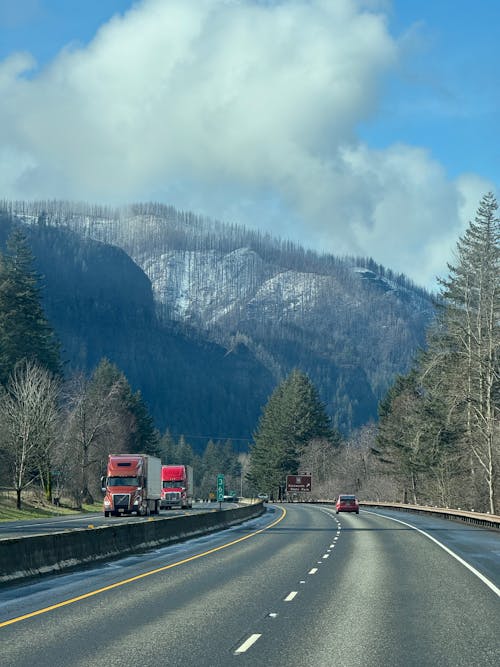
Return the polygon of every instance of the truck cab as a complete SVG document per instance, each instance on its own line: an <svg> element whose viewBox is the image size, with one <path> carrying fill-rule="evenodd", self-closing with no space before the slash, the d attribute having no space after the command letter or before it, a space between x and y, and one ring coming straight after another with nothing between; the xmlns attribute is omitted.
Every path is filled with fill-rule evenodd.
<svg viewBox="0 0 500 667"><path fill-rule="evenodd" d="M193 474L191 466L183 465L162 465L162 483L160 507L164 509L180 508L185 509L191 509L193 500Z"/></svg>
<svg viewBox="0 0 500 667"><path fill-rule="evenodd" d="M102 485L105 495L103 503L104 517L135 513L139 515L159 514L160 486L160 471L161 463L159 459L146 455L109 455L106 477L102 478Z"/></svg>

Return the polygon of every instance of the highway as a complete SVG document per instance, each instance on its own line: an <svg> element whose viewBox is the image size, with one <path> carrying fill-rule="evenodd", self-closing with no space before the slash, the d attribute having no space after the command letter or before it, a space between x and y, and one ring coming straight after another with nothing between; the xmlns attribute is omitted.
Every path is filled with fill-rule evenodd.
<svg viewBox="0 0 500 667"><path fill-rule="evenodd" d="M334 667L484 667L500 665L500 536L492 531L399 512L361 511L360 515L335 514L333 507L302 504L270 505L263 516L226 531L71 574L42 578L35 583L0 588L0 664L12 667L80 667L101 664L111 667L126 665L204 667L239 665L266 667Z"/></svg>
<svg viewBox="0 0 500 667"><path fill-rule="evenodd" d="M0 522L0 539L16 537L26 537L33 535L80 529L84 529L91 525L95 527L130 521L147 521L151 517L139 517L133 515L114 517L104 517L103 512L55 516L54 517L15 521ZM176 516L192 513L212 511L219 509L219 503L194 503L192 510L161 510L159 515L153 518L172 518ZM221 509L231 509L237 507L237 503L221 503Z"/></svg>

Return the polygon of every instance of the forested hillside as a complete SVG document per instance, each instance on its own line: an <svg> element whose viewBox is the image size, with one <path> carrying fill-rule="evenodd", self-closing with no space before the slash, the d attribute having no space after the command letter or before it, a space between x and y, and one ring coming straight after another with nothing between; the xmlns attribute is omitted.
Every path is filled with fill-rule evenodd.
<svg viewBox="0 0 500 667"><path fill-rule="evenodd" d="M37 225L23 226L36 259L36 268L43 278L43 299L45 311L62 344L62 358L67 371L92 371L103 357L112 361L124 372L133 388L141 390L159 429L192 436L193 446L202 448L210 436L224 438L230 435L249 439L261 409L273 387L271 374L242 347L229 354L225 348L196 336L188 337L173 326L160 322L156 315L150 281L142 271L121 249L95 241L81 238L69 230ZM13 223L3 215L0 219L0 246L3 250Z"/></svg>
<svg viewBox="0 0 500 667"><path fill-rule="evenodd" d="M398 373L406 372L416 349L424 343L424 330L434 315L430 296L402 276L397 276L368 258L343 258L311 252L291 243L234 225L228 225L156 204L136 205L117 210L65 202L6 202L3 207L32 229L33 243L44 243L45 250L33 248L47 281L48 312L64 339L70 362L91 365L104 350L127 374L134 386L141 387L161 425L195 434L215 428L209 435L250 435L262 405L274 386L296 367L308 374L316 385L335 426L346 433L376 417L377 404ZM50 235L73 247L71 256L79 259L67 270L73 275L66 283L80 286L82 298L69 297L73 309L56 296L51 275L57 283L58 264L64 265L63 253ZM238 368L230 383L219 375L227 364L236 364ZM84 251L97 259L102 252L109 256L98 271L89 257L82 261ZM218 388L208 392L211 409L199 393L213 381ZM174 408L163 408L166 381ZM120 278L127 256L133 259L126 279ZM231 419L223 417L229 403L237 408ZM212 419L196 419L208 409ZM169 377L160 383L158 374ZM96 316L100 324L88 322Z"/></svg>

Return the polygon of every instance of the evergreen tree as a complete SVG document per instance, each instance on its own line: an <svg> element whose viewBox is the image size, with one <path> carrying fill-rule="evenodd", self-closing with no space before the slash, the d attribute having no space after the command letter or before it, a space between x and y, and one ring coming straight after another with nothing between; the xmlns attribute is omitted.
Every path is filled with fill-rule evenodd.
<svg viewBox="0 0 500 667"><path fill-rule="evenodd" d="M133 418L133 425L131 435L130 452L144 453L156 456L160 455L160 439L158 431L154 425L154 421L142 396L141 391L136 391L133 395L127 383L124 397L126 402L127 408Z"/></svg>
<svg viewBox="0 0 500 667"><path fill-rule="evenodd" d="M498 480L500 461L500 367L499 362L500 340L500 221L496 213L498 205L493 193L489 193L482 198L474 222L470 222L465 234L457 243L455 265L448 265L449 275L446 280L441 280L443 305L439 319L442 326L442 338L446 345L448 357L453 356L454 366L442 367L441 382L450 410L456 421L463 424L465 434L464 445L471 458L471 471L474 477L480 477L485 482L488 510L493 513L499 508Z"/></svg>
<svg viewBox="0 0 500 667"><path fill-rule="evenodd" d="M274 390L263 410L254 439L250 454L250 467L248 478L255 488L270 494L280 494L287 474L297 474L300 459L309 443L316 439L338 440L338 436L331 428L330 421L316 389L306 374L296 369Z"/></svg>
<svg viewBox="0 0 500 667"><path fill-rule="evenodd" d="M167 465L176 461L176 454L175 452L176 444L169 430L167 430L163 435L160 440L159 444L160 456L163 464Z"/></svg>
<svg viewBox="0 0 500 667"><path fill-rule="evenodd" d="M496 200L491 193L482 198L475 218L457 244L455 265L449 265L449 278L439 281L442 286L437 321L428 333L427 350L419 355L413 370L408 376L399 378L379 406L378 456L393 463L395 473L404 477L405 491L410 490L415 503L420 490L416 482L423 477L437 484L440 498L449 502L457 495L455 477L463 474L465 458L469 458L470 476L469 481L459 478L462 485L461 499L493 512L498 510L498 473L500 466L500 432L499 428L500 384L499 352L500 348L500 231Z"/></svg>
<svg viewBox="0 0 500 667"><path fill-rule="evenodd" d="M0 383L5 385L16 364L23 361L35 362L51 373L59 375L61 371L59 348L55 335L44 314L41 304L40 285L40 276L32 269L34 259L25 237L20 230L14 230L8 239L6 255L0 254Z"/></svg>
<svg viewBox="0 0 500 667"><path fill-rule="evenodd" d="M122 414L122 422L127 425L126 440L123 444L123 451L130 453L145 453L159 456L160 450L160 441L159 434L140 391L133 392L125 375L115 364L104 358L100 362L93 375L92 382L95 391L104 395L109 394L115 386L115 409Z"/></svg>
<svg viewBox="0 0 500 667"><path fill-rule="evenodd" d="M414 368L405 376L400 376L379 405L379 421L376 442L378 448L373 451L381 461L392 466L391 475L398 479L403 491L403 502L424 503L434 497L433 485L440 481L439 494L444 503L450 502L450 495L446 491L445 477L451 469L449 465L456 443L456 435L446 419L446 407L438 390L433 390L431 377L422 375L423 355Z"/></svg>

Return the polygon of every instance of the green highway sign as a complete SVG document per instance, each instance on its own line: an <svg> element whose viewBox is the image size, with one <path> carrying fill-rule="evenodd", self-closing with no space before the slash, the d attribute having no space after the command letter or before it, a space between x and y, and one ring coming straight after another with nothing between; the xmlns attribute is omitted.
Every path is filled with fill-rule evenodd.
<svg viewBox="0 0 500 667"><path fill-rule="evenodd" d="M217 477L217 501L222 502L224 498L224 475L220 473Z"/></svg>

